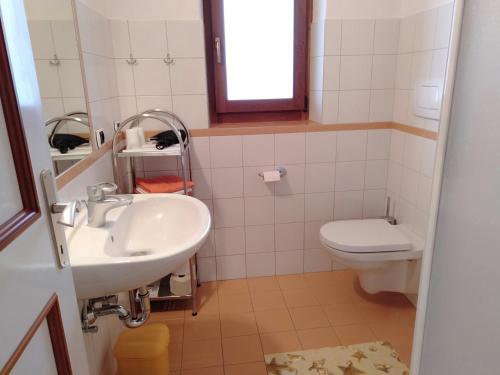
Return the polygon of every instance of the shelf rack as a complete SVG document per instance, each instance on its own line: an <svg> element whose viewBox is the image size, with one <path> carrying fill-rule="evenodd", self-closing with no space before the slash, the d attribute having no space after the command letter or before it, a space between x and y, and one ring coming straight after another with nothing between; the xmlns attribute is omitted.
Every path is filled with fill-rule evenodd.
<svg viewBox="0 0 500 375"><path fill-rule="evenodd" d="M180 159L181 163L181 176L183 180L183 191L186 196L189 193L188 182L191 178L190 145L191 136L187 128L179 117L172 112L160 109L150 109L128 118L121 122L115 132L112 143L113 173L121 193L132 193L135 188L135 159L141 157L176 157ZM149 141L141 148L129 150L125 149L124 135L124 129L129 128L140 127L143 121L148 119L155 120L163 125L173 132L177 138L178 144L160 150L156 149L154 142ZM192 312L193 316L197 315L198 310L196 294L197 296L198 279L197 258L196 254L189 259L189 266L191 281L191 294L182 296L178 296L174 295L170 292L170 288L160 288L160 292L158 296L151 297L151 302L160 301L191 300L192 304ZM123 173L120 173L120 159L124 160L126 164L126 184L122 182ZM129 295L132 314L135 315L135 301L136 299L134 291L130 291ZM180 130L184 131L186 135L183 141ZM164 277L170 279L170 274Z"/></svg>

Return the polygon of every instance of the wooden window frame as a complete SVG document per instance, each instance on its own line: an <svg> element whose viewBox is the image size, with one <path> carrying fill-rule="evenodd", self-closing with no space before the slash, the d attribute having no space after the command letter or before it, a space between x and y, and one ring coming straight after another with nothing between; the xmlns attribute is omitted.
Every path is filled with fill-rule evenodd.
<svg viewBox="0 0 500 375"><path fill-rule="evenodd" d="M290 99L246 100L227 101L227 84L225 70L225 58L224 47L221 52L222 64L217 63L215 53L215 38L220 36L223 46L225 45L222 12L223 0L204 0L203 5L205 32L205 39L210 120L213 123L257 121L273 121L302 120L307 119L308 101L308 84L309 26L312 20L312 0L295 0L294 43L294 97Z"/></svg>
<svg viewBox="0 0 500 375"><path fill-rule="evenodd" d="M0 375L8 375L12 370L42 324L46 320L50 336L54 357L54 359L58 375L71 375L72 371L67 343L65 335L60 307L57 295L54 293L49 300L33 323L17 347L4 366L0 371Z"/></svg>
<svg viewBox="0 0 500 375"><path fill-rule="evenodd" d="M16 173L23 208L17 213L6 221L0 224L0 251L4 249L9 244L40 217L40 210L30 157L23 125L19 109L13 78L10 66L7 47L2 23L0 18L0 102L3 110L7 133L12 152L12 156Z"/></svg>

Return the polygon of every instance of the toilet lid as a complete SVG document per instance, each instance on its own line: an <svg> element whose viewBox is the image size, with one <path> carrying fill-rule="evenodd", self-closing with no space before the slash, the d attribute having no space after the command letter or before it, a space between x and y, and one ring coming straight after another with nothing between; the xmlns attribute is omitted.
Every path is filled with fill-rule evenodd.
<svg viewBox="0 0 500 375"><path fill-rule="evenodd" d="M320 237L322 242L326 245L341 251L357 253L363 253L386 252L411 250L412 246L411 240L396 226L390 224L386 221L382 219L369 219L365 220L354 220L336 221L328 223L322 226L320 230Z"/></svg>

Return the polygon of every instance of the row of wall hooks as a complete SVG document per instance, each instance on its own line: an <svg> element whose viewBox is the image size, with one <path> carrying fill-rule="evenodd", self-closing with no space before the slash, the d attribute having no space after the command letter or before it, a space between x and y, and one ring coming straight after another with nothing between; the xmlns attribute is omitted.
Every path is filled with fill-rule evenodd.
<svg viewBox="0 0 500 375"><path fill-rule="evenodd" d="M167 53L167 57L162 60L168 65L172 65L176 62L175 61L171 56L170 53ZM137 65L138 63L137 59L133 57L133 54L130 54L130 58L125 61L130 65Z"/></svg>

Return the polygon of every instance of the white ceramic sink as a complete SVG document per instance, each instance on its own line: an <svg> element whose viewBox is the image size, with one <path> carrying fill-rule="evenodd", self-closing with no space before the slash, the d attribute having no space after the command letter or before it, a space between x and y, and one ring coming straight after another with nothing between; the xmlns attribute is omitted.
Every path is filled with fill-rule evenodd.
<svg viewBox="0 0 500 375"><path fill-rule="evenodd" d="M146 285L168 274L186 262L201 246L209 234L211 223L210 212L204 203L192 197L175 194L154 194L150 195L133 195L133 203L129 206L115 208L108 212L105 227L94 228L87 226L87 214L85 210L80 213L75 228L69 228L67 232L69 255L75 283L77 298L94 298L126 291Z"/></svg>

